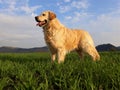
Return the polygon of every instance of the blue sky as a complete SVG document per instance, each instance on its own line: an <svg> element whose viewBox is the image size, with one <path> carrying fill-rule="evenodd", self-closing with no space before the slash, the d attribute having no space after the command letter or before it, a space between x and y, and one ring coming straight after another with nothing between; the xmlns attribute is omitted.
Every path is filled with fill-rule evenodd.
<svg viewBox="0 0 120 90"><path fill-rule="evenodd" d="M47 10L51 10L55 12L57 16L58 19L66 26L70 28L84 29L90 33L94 40L96 46L97 45L106 43L110 43L117 46L120 46L120 0L0 0L0 33L0 46L6 46L21 47L25 48L40 47L45 46L44 38L42 30L42 28L38 27L36 27L36 23L34 19L34 16L38 15L43 11Z"/></svg>

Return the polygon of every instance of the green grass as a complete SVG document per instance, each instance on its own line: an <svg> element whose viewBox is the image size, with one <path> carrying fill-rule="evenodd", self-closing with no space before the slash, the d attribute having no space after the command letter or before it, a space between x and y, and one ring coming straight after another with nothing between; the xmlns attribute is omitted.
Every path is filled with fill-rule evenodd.
<svg viewBox="0 0 120 90"><path fill-rule="evenodd" d="M80 60L77 54L73 53L67 55L65 62L61 64L56 63L52 64L50 58L49 53L16 53L18 54L12 53L0 53L0 90L120 90L120 52L102 52L104 53L100 53L101 57L101 61L93 62L89 56L85 56L85 60Z"/></svg>

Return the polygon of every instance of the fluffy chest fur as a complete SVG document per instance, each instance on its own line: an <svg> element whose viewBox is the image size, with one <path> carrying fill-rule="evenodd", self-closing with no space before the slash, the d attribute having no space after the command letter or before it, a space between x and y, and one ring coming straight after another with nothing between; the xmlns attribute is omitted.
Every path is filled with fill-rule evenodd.
<svg viewBox="0 0 120 90"><path fill-rule="evenodd" d="M64 42L64 37L61 36L65 34L65 32L61 31L60 30L64 27L62 27L58 29L51 27L48 29L44 29L44 38L48 46L52 47L53 48L58 48L62 46L63 46Z"/></svg>

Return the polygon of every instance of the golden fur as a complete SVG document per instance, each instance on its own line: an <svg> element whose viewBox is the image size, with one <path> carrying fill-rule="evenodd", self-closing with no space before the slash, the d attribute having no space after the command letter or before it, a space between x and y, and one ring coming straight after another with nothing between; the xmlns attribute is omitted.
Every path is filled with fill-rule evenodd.
<svg viewBox="0 0 120 90"><path fill-rule="evenodd" d="M64 62L65 57L66 53L71 51L74 50L78 53L81 58L83 57L84 53L88 53L92 58L95 62L95 60L99 60L100 58L100 57L96 49L95 48L93 41L89 33L83 30L73 30L66 28L63 24L62 25L56 17L55 13L54 13L51 11L46 11L40 14L40 15L35 17L35 18L38 23L37 25L43 28L44 36L44 38L49 49L51 53L51 57L53 62L56 58L57 55L58 59L58 63Z"/></svg>

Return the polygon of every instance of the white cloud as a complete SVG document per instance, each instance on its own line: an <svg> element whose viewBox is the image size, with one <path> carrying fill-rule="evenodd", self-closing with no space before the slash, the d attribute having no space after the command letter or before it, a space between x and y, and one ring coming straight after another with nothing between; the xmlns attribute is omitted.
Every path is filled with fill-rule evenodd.
<svg viewBox="0 0 120 90"><path fill-rule="evenodd" d="M64 0L64 2L70 2L72 0Z"/></svg>
<svg viewBox="0 0 120 90"><path fill-rule="evenodd" d="M1 13L3 13L15 15L18 13L18 14L22 13L26 14L30 14L30 15L34 13L35 11L41 7L43 7L41 5L37 6L29 6L28 4L29 0L2 0L1 2L1 6L2 8L0 10Z"/></svg>
<svg viewBox="0 0 120 90"><path fill-rule="evenodd" d="M64 16L64 22L63 20L61 21L69 27L72 28L82 28L86 27L86 26L91 18L92 16L92 15L86 12L78 12L76 11L71 14L66 16Z"/></svg>
<svg viewBox="0 0 120 90"><path fill-rule="evenodd" d="M76 1L78 0L74 1L66 0L66 2L65 0L66 4L64 4L61 2L57 3L57 5L58 5L60 10L58 10L62 13L65 13L69 11L78 9L78 10L82 9L83 10L88 8L89 4L87 0L82 0Z"/></svg>
<svg viewBox="0 0 120 90"><path fill-rule="evenodd" d="M34 10L35 11L42 6L37 6L29 7L28 5L26 6L21 6L23 7L19 8L27 14L29 14L33 15L34 14Z"/></svg>
<svg viewBox="0 0 120 90"><path fill-rule="evenodd" d="M23 47L27 47L27 48L29 47L44 46L45 44L42 31L40 28L36 27L36 23L34 19L35 18L30 16L36 16L35 11L41 7L41 5L37 6L38 5L34 6L29 6L29 0L0 0L0 6L1 4L0 13L0 18L1 16L0 23L0 28L1 26L0 30L1 34L0 32L0 46L10 46Z"/></svg>
<svg viewBox="0 0 120 90"><path fill-rule="evenodd" d="M83 0L79 1L73 1L71 4L71 6L77 8L78 9L82 9L80 8L84 9L88 8L88 2L86 0Z"/></svg>
<svg viewBox="0 0 120 90"><path fill-rule="evenodd" d="M0 28L1 26L0 30L1 34L0 32L0 46L5 46L5 45L9 46L24 47L28 48L29 47L35 47L44 46L45 44L43 36L42 28L41 30L39 27L36 27L36 23L34 19L34 17L28 16L14 16L10 15L0 14L1 19L0 22Z"/></svg>
<svg viewBox="0 0 120 90"><path fill-rule="evenodd" d="M88 15L86 12L74 12L74 16L73 19L75 20L72 20L76 22L82 20L80 19L84 19L89 16Z"/></svg>
<svg viewBox="0 0 120 90"><path fill-rule="evenodd" d="M120 15L119 17L115 17L111 15L111 13L107 14L104 14L103 16L103 14L98 16L96 20L94 20L90 21L89 25L88 25L87 29L89 29L93 36L97 44L106 43L111 43L117 46L119 46L120 44Z"/></svg>
<svg viewBox="0 0 120 90"><path fill-rule="evenodd" d="M60 12L63 13L67 12L72 8L69 6L60 6Z"/></svg>
<svg viewBox="0 0 120 90"><path fill-rule="evenodd" d="M65 19L68 20L72 19L72 17L70 16L65 16Z"/></svg>

